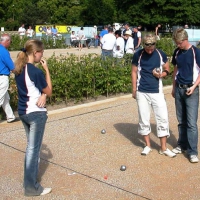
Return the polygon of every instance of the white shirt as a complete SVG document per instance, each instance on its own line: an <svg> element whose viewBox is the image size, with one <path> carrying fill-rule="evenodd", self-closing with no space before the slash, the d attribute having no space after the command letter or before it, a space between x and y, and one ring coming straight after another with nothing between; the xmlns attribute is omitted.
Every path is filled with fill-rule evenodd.
<svg viewBox="0 0 200 200"><path fill-rule="evenodd" d="M33 31L34 33L33 29L27 29L27 36L29 37L33 37Z"/></svg>
<svg viewBox="0 0 200 200"><path fill-rule="evenodd" d="M93 27L92 31L91 32L91 38L95 38L97 34L97 29Z"/></svg>
<svg viewBox="0 0 200 200"><path fill-rule="evenodd" d="M113 50L113 57L120 58L122 58L124 54L124 39L122 37L118 37L116 40ZM119 50L117 50L117 46L119 46Z"/></svg>
<svg viewBox="0 0 200 200"><path fill-rule="evenodd" d="M21 26L18 30L20 36L24 36L26 31L26 29L22 27Z"/></svg>
<svg viewBox="0 0 200 200"><path fill-rule="evenodd" d="M52 33L50 28L46 30L46 35L51 35Z"/></svg>
<svg viewBox="0 0 200 200"><path fill-rule="evenodd" d="M125 49L126 53L128 53L133 54L134 52L133 48L134 50L133 39L133 38L129 36L129 37L126 43Z"/></svg>
<svg viewBox="0 0 200 200"><path fill-rule="evenodd" d="M84 33L84 31L83 30L79 30L78 35L79 40L83 40L85 36Z"/></svg>
<svg viewBox="0 0 200 200"><path fill-rule="evenodd" d="M102 39L101 41L102 45L102 49L107 50L113 50L116 40L116 37L112 34L114 33L107 33L109 34L105 34Z"/></svg>

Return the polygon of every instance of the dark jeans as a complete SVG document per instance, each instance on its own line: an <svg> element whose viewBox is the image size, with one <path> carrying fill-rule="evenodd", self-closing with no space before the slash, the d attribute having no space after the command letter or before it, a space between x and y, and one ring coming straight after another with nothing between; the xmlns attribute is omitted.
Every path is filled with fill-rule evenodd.
<svg viewBox="0 0 200 200"><path fill-rule="evenodd" d="M198 117L199 97L199 87L196 87L192 95L188 95L186 94L186 90L177 86L176 85L175 92L175 97L176 113L178 121L178 127L179 135L178 144L182 149L187 150L188 155L198 155L197 144L198 146L198 134L197 121Z"/></svg>
<svg viewBox="0 0 200 200"><path fill-rule="evenodd" d="M20 116L20 118L24 126L26 134L27 140L27 145L25 157L24 170L24 184L25 196L38 196L42 193L43 189L43 187L37 181L38 175L38 171L40 154L40 150L42 143L44 132L46 122L47 118L47 113L43 111L41 112L34 112Z"/></svg>
<svg viewBox="0 0 200 200"><path fill-rule="evenodd" d="M106 58L107 57L113 57L113 51L111 50L106 50L102 49L102 52L101 57L104 61Z"/></svg>

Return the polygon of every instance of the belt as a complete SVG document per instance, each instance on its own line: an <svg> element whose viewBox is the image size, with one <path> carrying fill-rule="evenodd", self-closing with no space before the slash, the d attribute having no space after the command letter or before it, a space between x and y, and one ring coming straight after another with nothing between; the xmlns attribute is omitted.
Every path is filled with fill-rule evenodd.
<svg viewBox="0 0 200 200"><path fill-rule="evenodd" d="M179 83L175 84L178 85L176 86L182 89L186 89L194 85L192 84L177 84Z"/></svg>
<svg viewBox="0 0 200 200"><path fill-rule="evenodd" d="M0 74L0 76L10 76L5 74L4 74Z"/></svg>

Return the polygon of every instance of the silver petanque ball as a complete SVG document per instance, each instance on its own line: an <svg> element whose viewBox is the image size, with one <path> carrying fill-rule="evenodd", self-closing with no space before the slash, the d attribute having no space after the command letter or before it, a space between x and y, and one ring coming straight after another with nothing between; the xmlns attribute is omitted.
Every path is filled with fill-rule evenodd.
<svg viewBox="0 0 200 200"><path fill-rule="evenodd" d="M156 72L160 73L158 72L160 72L160 68L156 68Z"/></svg>
<svg viewBox="0 0 200 200"><path fill-rule="evenodd" d="M124 165L123 164L120 168L121 171L125 171L126 170L126 166Z"/></svg>
<svg viewBox="0 0 200 200"><path fill-rule="evenodd" d="M103 128L101 131L102 134L105 134L106 132L105 128L104 130Z"/></svg>

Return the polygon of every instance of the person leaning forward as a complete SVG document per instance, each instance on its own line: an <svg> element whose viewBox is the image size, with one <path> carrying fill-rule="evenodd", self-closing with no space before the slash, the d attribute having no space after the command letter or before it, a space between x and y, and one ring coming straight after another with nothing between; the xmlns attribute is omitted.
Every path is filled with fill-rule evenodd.
<svg viewBox="0 0 200 200"><path fill-rule="evenodd" d="M172 64L174 65L173 82L172 96L175 98L176 113L178 121L178 126L179 136L177 144L177 147L172 150L176 154L182 153L187 151L187 154L191 163L197 163L199 160L197 156L198 154L198 132L197 121L198 117L199 97L200 70L200 50L196 47L192 45L188 42L188 36L187 31L182 28L177 28L173 33L173 38L178 48L174 52L172 60Z"/></svg>
<svg viewBox="0 0 200 200"><path fill-rule="evenodd" d="M144 139L146 145L141 154L146 155L152 151L150 141L151 126L150 125L150 116L151 110L151 106L155 115L157 128L157 136L159 137L161 146L159 153L170 157L174 157L177 155L169 150L166 145L167 138L170 136L169 129L168 114L166 102L164 96L162 89L162 79L169 74L169 63L166 54L162 51L156 48L156 35L149 33L151 34L146 34L143 38L143 44L144 48L136 52L133 57L132 64L132 95L134 99L136 99L138 105L139 121L138 133L142 135Z"/></svg>
<svg viewBox="0 0 200 200"><path fill-rule="evenodd" d="M2 36L1 34L0 47L0 107L1 105L6 114L7 122L9 123L15 121L15 119L16 119L14 115L11 107L9 101L10 101L10 97L8 92L9 86L9 79L10 71L14 70L14 64L7 49L10 46L11 42L11 37L7 34L3 34Z"/></svg>

